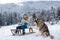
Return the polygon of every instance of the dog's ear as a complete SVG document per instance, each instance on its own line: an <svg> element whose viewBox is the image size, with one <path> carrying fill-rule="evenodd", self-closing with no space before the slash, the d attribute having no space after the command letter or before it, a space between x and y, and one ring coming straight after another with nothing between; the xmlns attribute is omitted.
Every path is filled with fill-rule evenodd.
<svg viewBox="0 0 60 40"><path fill-rule="evenodd" d="M37 19L36 17L34 21L38 20Z"/></svg>

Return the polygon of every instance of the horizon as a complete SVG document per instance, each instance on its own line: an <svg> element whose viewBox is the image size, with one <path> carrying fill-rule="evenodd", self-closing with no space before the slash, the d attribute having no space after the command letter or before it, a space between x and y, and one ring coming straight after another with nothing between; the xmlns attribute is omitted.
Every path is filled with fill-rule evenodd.
<svg viewBox="0 0 60 40"><path fill-rule="evenodd" d="M0 4L2 4L13 3L17 4L23 2L34 1L32 2L37 1L60 1L60 0L12 0L14 1L10 0L0 0Z"/></svg>

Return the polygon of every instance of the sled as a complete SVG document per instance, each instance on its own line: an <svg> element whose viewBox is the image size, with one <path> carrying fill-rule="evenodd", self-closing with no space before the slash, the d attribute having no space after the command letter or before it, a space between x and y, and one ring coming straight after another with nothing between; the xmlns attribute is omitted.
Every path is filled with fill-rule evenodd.
<svg viewBox="0 0 60 40"><path fill-rule="evenodd" d="M15 34L16 29L11 29L12 36L13 35L15 35L16 33ZM21 32L21 30L19 28L17 34L18 34L22 33Z"/></svg>
<svg viewBox="0 0 60 40"><path fill-rule="evenodd" d="M33 34L36 32L32 32L28 33L30 32L23 34L25 35L21 34L16 34L11 36L23 36Z"/></svg>
<svg viewBox="0 0 60 40"><path fill-rule="evenodd" d="M16 29L11 29L12 36L13 35L19 35L23 32L20 31L22 30L20 29L19 28L17 33L15 33ZM30 34L35 33L35 31L34 33L32 28L29 28L29 32L25 34Z"/></svg>

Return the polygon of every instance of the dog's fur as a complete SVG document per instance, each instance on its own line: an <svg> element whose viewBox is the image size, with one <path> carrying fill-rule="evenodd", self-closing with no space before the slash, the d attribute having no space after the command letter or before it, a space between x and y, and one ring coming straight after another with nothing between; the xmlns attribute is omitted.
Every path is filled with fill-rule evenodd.
<svg viewBox="0 0 60 40"><path fill-rule="evenodd" d="M37 27L39 30L40 33L41 31L41 35L46 37L50 36L51 39L55 38L51 35L50 34L50 33L46 24L42 21L38 19L33 20L36 22L37 26Z"/></svg>

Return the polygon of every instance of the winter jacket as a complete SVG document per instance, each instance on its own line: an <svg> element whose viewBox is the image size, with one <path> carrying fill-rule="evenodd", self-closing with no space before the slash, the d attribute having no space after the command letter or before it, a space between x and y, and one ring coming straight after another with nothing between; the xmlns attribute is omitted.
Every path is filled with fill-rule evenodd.
<svg viewBox="0 0 60 40"><path fill-rule="evenodd" d="M27 23L27 27L29 27L29 26L32 21L32 17L29 17L28 20L24 20L23 17L20 23L20 25L24 25L24 21L28 22Z"/></svg>

